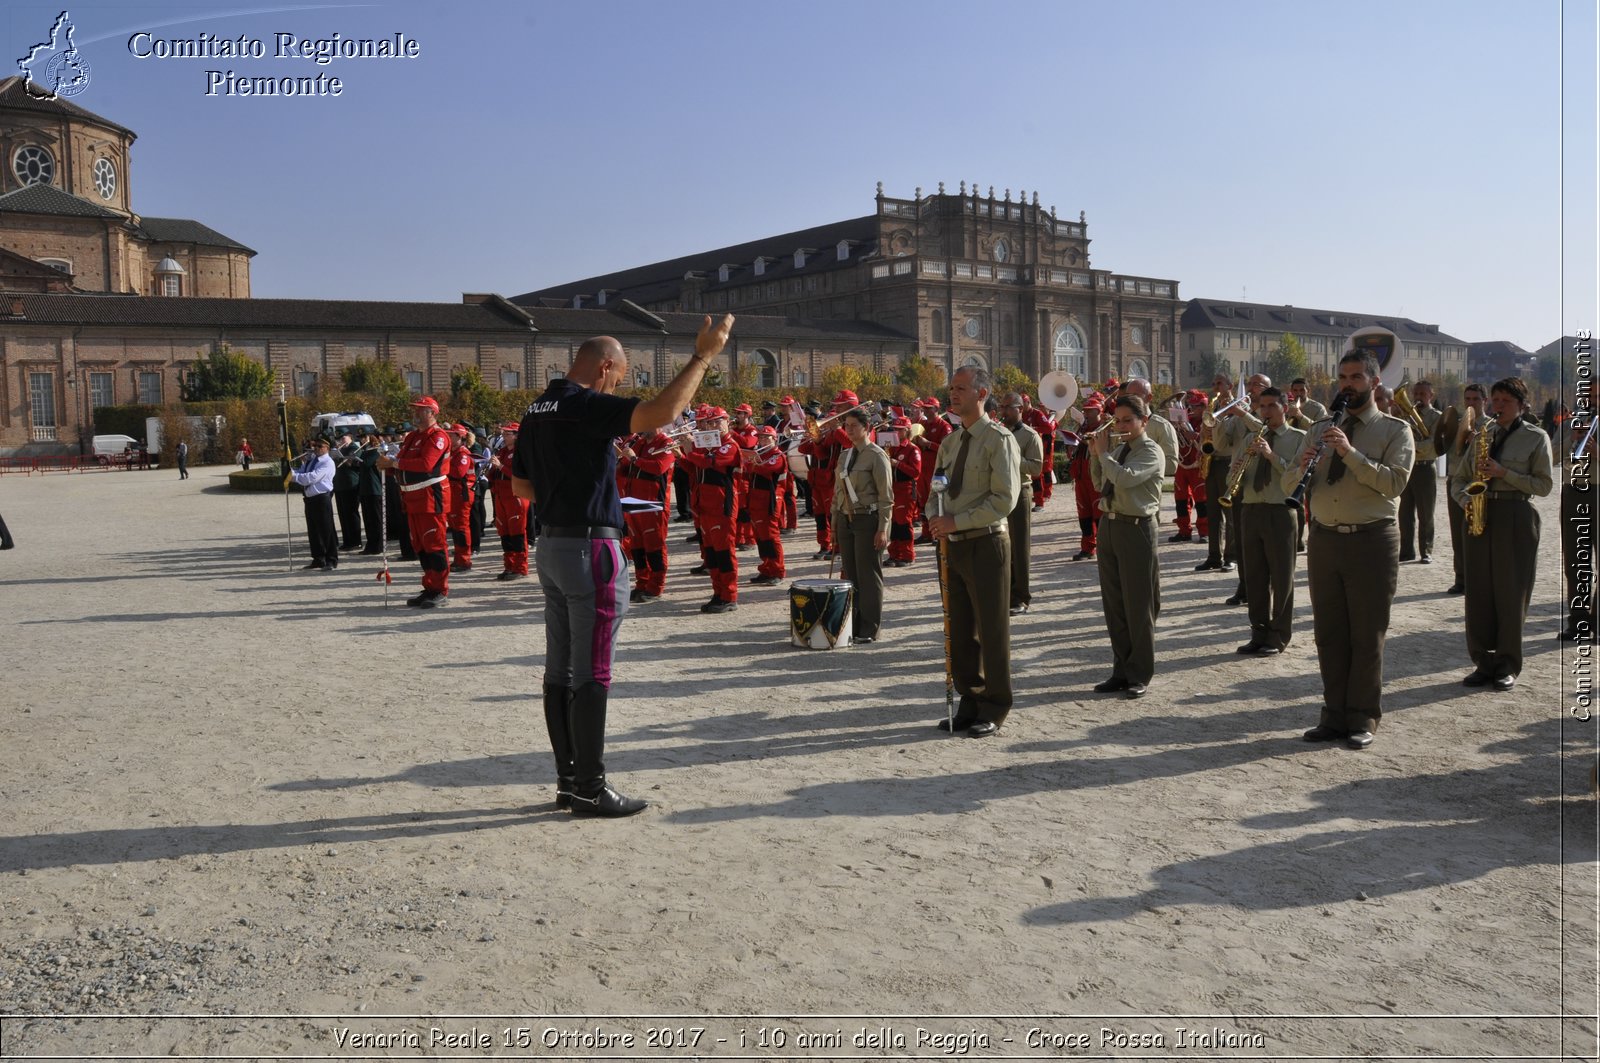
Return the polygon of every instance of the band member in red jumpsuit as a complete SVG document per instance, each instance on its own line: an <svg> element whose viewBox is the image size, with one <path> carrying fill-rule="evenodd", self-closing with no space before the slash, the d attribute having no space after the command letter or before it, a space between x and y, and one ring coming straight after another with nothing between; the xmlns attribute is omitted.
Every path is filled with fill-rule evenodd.
<svg viewBox="0 0 1600 1063"><path fill-rule="evenodd" d="M476 485L475 458L467 444L469 430L463 425L455 425L452 430L455 440L448 471L451 493L451 501L447 523L454 552L450 570L456 572L470 571L472 567L471 514Z"/></svg>
<svg viewBox="0 0 1600 1063"><path fill-rule="evenodd" d="M937 463L936 459L940 443L952 431L952 426L942 415L943 406L936 397L913 401L913 408L921 412L923 432L915 442L921 454L922 470L919 477L917 500L921 516L921 534L915 541L919 543L931 543L932 539L928 528L929 511L928 503L931 492L931 483Z"/></svg>
<svg viewBox="0 0 1600 1063"><path fill-rule="evenodd" d="M1076 505L1081 530L1080 549L1071 560L1094 559L1096 549L1096 529L1101 515L1100 496L1091 480L1088 446L1081 444L1075 448L1068 466L1073 481ZM1099 395L1091 395L1083 403L1084 421L1079 430L1080 434L1085 435L1101 424L1103 403Z"/></svg>
<svg viewBox="0 0 1600 1063"><path fill-rule="evenodd" d="M623 496L661 503L660 511L624 513L628 545L635 568L635 586L630 595L631 603L655 602L663 593L668 565L667 544L672 474L675 463L674 444L663 432L657 430L631 436L622 441L618 464L619 488Z"/></svg>
<svg viewBox="0 0 1600 1063"><path fill-rule="evenodd" d="M1032 479L1034 504L1033 508L1036 512L1041 510L1053 494L1054 476L1054 451L1058 421L1048 410L1041 406L1033 404L1029 396L1023 392L1022 422L1038 431L1043 447L1043 465L1040 475Z"/></svg>
<svg viewBox="0 0 1600 1063"><path fill-rule="evenodd" d="M800 450L810 458L809 478L812 510L817 529L816 536L820 549L813 559L822 560L829 558L832 550L830 514L832 508L835 474L839 459L843 451L851 447L850 438L839 425L835 424L831 429L817 438L804 440L799 445ZM838 415L860 404L855 393L847 389L838 392L833 401L832 415Z"/></svg>
<svg viewBox="0 0 1600 1063"><path fill-rule="evenodd" d="M503 570L496 578L502 582L528 577L528 533L530 525L530 503L515 496L512 489L511 464L515 451L518 424L510 423L501 427L502 445L492 456L487 478L493 502L495 527L501 542L503 557Z"/></svg>
<svg viewBox="0 0 1600 1063"><path fill-rule="evenodd" d="M786 454L778 445L776 428L765 426L758 430L758 452L746 462L749 490L749 510L760 561L758 575L750 581L753 586L770 586L782 581L786 573L781 533L785 516L784 508L785 486L791 477Z"/></svg>
<svg viewBox="0 0 1600 1063"><path fill-rule="evenodd" d="M1179 460L1174 479L1174 495L1177 531L1168 541L1191 541L1190 505L1194 506L1194 523L1201 541L1207 541L1209 530L1205 479L1200 473L1204 455L1201 449L1200 432L1202 425L1202 415L1208 404L1207 396L1201 390L1191 389L1184 395L1187 431L1184 426L1178 426L1179 446Z"/></svg>
<svg viewBox="0 0 1600 1063"><path fill-rule="evenodd" d="M735 475L741 462L740 448L728 432L728 417L725 410L715 406L697 420L698 431L717 431L721 440L709 449L694 446L692 437L678 460L689 467L692 480L691 508L701 532L701 552L704 566L712 581L714 594L701 608L702 612L713 613L729 612L737 608L738 569L735 548L736 544Z"/></svg>
<svg viewBox="0 0 1600 1063"><path fill-rule="evenodd" d="M450 485L447 476L453 450L451 436L437 424L439 406L433 398L424 395L409 404L420 424L405 436L398 455L379 459L380 468L396 469L411 543L422 568L422 593L406 601L409 606L432 608L447 604L449 594L446 525L451 499Z"/></svg>
<svg viewBox="0 0 1600 1063"><path fill-rule="evenodd" d="M741 548L752 545L756 542L749 509L748 496L750 484L745 466L742 462L735 479L736 501L736 513L738 520L737 546ZM758 444L756 427L753 422L754 411L748 403L742 403L734 408L730 433L742 450L754 450Z"/></svg>
<svg viewBox="0 0 1600 1063"><path fill-rule="evenodd" d="M919 483L922 466L922 456L916 440L924 430L920 424L915 425L906 416L896 416L888 427L898 435L898 442L887 451L890 459L893 501L887 563L891 567L904 567L915 561L914 528L919 515Z"/></svg>

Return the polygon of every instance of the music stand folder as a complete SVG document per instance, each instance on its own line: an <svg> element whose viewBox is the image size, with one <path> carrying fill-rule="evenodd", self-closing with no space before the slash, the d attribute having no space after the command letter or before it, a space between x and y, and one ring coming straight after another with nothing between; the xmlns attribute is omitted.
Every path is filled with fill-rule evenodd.
<svg viewBox="0 0 1600 1063"><path fill-rule="evenodd" d="M658 502L631 497L620 498L622 509L625 514L635 514L661 511L664 507Z"/></svg>

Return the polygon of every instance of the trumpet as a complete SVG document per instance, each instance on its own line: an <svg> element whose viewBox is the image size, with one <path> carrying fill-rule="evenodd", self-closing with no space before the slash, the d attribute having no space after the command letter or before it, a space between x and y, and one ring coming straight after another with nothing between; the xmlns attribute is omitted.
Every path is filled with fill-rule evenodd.
<svg viewBox="0 0 1600 1063"><path fill-rule="evenodd" d="M1207 409L1202 415L1202 424L1206 427L1214 427L1218 418L1235 408L1244 404L1249 399L1245 393L1220 408L1213 409L1209 403ZM1213 397L1212 404L1216 401Z"/></svg>
<svg viewBox="0 0 1600 1063"><path fill-rule="evenodd" d="M687 438L697 430L691 424L662 434L670 441L668 444L655 447L645 453L645 456L658 456L676 449L681 440Z"/></svg>

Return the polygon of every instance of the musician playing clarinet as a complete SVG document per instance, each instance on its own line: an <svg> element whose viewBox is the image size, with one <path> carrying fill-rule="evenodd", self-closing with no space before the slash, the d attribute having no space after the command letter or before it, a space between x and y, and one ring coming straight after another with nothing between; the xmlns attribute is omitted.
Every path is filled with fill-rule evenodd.
<svg viewBox="0 0 1600 1063"><path fill-rule="evenodd" d="M1311 519L1307 559L1315 638L1323 687L1323 706L1318 724L1302 735L1307 742L1343 741L1347 748L1359 751L1371 745L1382 714L1381 695L1384 642L1397 581L1399 549L1398 507L1416 455L1412 433L1405 421L1380 413L1373 401L1381 373L1374 349L1402 358L1394 336L1357 335L1339 363L1338 384L1345 403L1338 419L1319 420L1306 435L1282 479L1283 490L1293 498L1315 456L1316 464L1308 487Z"/></svg>

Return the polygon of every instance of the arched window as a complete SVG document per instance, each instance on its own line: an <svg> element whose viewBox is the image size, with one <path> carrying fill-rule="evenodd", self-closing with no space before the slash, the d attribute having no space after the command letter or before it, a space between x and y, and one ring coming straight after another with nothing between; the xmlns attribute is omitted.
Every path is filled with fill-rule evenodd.
<svg viewBox="0 0 1600 1063"><path fill-rule="evenodd" d="M1126 375L1130 378L1139 378L1147 381L1151 380L1149 366L1143 359L1134 359L1128 363Z"/></svg>
<svg viewBox="0 0 1600 1063"><path fill-rule="evenodd" d="M930 314L931 330L931 342L938 343L945 343L947 339L944 314L939 309L934 309Z"/></svg>
<svg viewBox="0 0 1600 1063"><path fill-rule="evenodd" d="M1087 349L1082 335L1074 325L1068 324L1062 326L1056 331L1053 343L1052 369L1069 373L1080 379L1087 378Z"/></svg>
<svg viewBox="0 0 1600 1063"><path fill-rule="evenodd" d="M969 354L964 360L962 366L972 366L986 370L989 368L986 359L982 356L978 354Z"/></svg>
<svg viewBox="0 0 1600 1063"><path fill-rule="evenodd" d="M776 356L769 350L762 348L757 348L752 353L751 364L757 367L758 377L755 386L764 389L774 388L778 386L778 365Z"/></svg>

